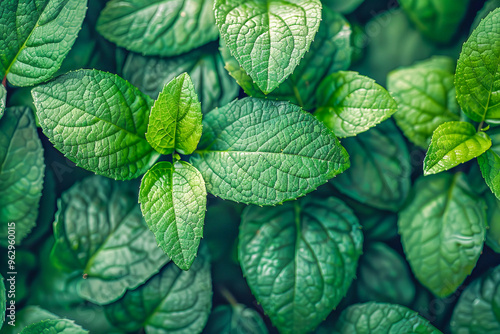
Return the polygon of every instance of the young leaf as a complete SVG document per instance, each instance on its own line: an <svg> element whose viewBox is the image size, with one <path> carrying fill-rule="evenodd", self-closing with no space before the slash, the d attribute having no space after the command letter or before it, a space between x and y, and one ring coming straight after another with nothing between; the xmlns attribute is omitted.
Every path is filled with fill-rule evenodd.
<svg viewBox="0 0 500 334"><path fill-rule="evenodd" d="M498 311L500 280L500 266L497 266L479 278L475 279L462 293L454 309L450 324L451 330L453 334L464 333L476 334L489 333L496 333L500 332L500 315Z"/></svg>
<svg viewBox="0 0 500 334"><path fill-rule="evenodd" d="M203 332L209 334L228 334L237 333L260 334L268 334L268 331L263 320L256 311L241 304L235 305L221 305L214 309Z"/></svg>
<svg viewBox="0 0 500 334"><path fill-rule="evenodd" d="M19 334L38 334L42 333L59 334L85 334L89 333L88 331L83 329L79 326L74 323L74 321L65 319L52 319L50 320L44 320L40 322L30 325L22 330Z"/></svg>
<svg viewBox="0 0 500 334"><path fill-rule="evenodd" d="M484 201L473 193L467 183L465 175L461 173L455 174L442 173L438 175L418 179L414 187L411 199L406 207L401 211L398 223L404 249L406 256L415 275L421 283L439 297L445 297L455 291L472 271L482 251L486 228L486 214Z"/></svg>
<svg viewBox="0 0 500 334"><path fill-rule="evenodd" d="M302 200L272 208L249 206L243 212L239 238L239 258L242 269L252 292L281 333L305 333L315 329L319 324L339 303L346 293L355 275L358 259L361 254L363 238L358 220L347 206L337 198L315 199L308 197Z"/></svg>
<svg viewBox="0 0 500 334"><path fill-rule="evenodd" d="M7 93L5 87L2 85L0 85L0 118L2 118L6 105L6 97Z"/></svg>
<svg viewBox="0 0 500 334"><path fill-rule="evenodd" d="M500 65L500 8L497 8L484 19L472 33L468 40L464 44L457 65L455 80L458 101L466 115L475 121L480 122L485 120L494 123L500 122L500 72L498 69Z"/></svg>
<svg viewBox="0 0 500 334"><path fill-rule="evenodd" d="M491 140L487 134L483 132L477 132L472 124L465 122L454 121L456 122L447 122L442 124L435 130L428 150L424 162L424 175L435 174L447 170L481 155L489 149L491 145Z"/></svg>
<svg viewBox="0 0 500 334"><path fill-rule="evenodd" d="M213 13L213 0L187 0L183 1L171 0L113 0L108 2L99 17L96 28L100 34L112 42L131 51L138 52L146 55L175 56L189 51L205 44L218 38L218 32Z"/></svg>
<svg viewBox="0 0 500 334"><path fill-rule="evenodd" d="M85 179L65 192L59 202L54 225L55 244L52 250L51 259L58 267L67 271L77 271L86 275L86 279L77 280L77 290L80 296L96 304L107 304L120 298L127 289L133 289L143 283L160 269L170 259L157 247L154 237L143 220L137 200L137 191L132 183L114 182L105 178L94 176Z"/></svg>
<svg viewBox="0 0 500 334"><path fill-rule="evenodd" d="M205 116L203 123L204 132L198 149L191 158L191 162L201 173L206 183L207 191L222 198L248 204L273 205L300 197L314 190L320 185L349 167L348 154L330 130L310 114L287 102L277 102L251 98L245 98L233 102L222 108L216 109Z"/></svg>
<svg viewBox="0 0 500 334"><path fill-rule="evenodd" d="M146 138L153 148L160 153L164 155L171 154L174 150L182 154L187 155L191 154L196 148L202 133L202 116L200 103L193 86L191 79L187 73L183 73L167 84L159 95L151 110Z"/></svg>
<svg viewBox="0 0 500 334"><path fill-rule="evenodd" d="M356 72L347 72L341 71L330 75L323 80L316 92L316 96L318 107L315 113L316 117L323 122L339 137L347 137L354 136L365 131L387 119L397 111L397 106L395 101L386 90L377 84L370 78L360 75Z"/></svg>
<svg viewBox="0 0 500 334"><path fill-rule="evenodd" d="M401 68L388 74L388 88L397 102L399 111L394 114L394 118L406 137L412 142L420 147L427 148L430 142L432 134L439 125L446 122L460 120L460 108L457 101L454 83L454 72L455 62L451 57L435 57L407 68Z"/></svg>
<svg viewBox="0 0 500 334"><path fill-rule="evenodd" d="M39 204L42 193L44 173L45 172L44 153L37 131L32 111L26 107L7 108L4 117L0 119L0 244L4 247L8 245L9 226L15 230L15 238L16 244L20 244L36 224ZM15 227L11 225L15 222Z"/></svg>
<svg viewBox="0 0 500 334"><path fill-rule="evenodd" d="M87 0L6 0L1 2L0 11L2 18L0 25L0 48L3 52L0 58L0 77L6 77L10 83L17 86L29 86L43 82L51 78L61 65L73 44L81 27L87 8Z"/></svg>
<svg viewBox="0 0 500 334"><path fill-rule="evenodd" d="M442 333L429 323L429 321L417 314L418 313L400 305L373 302L369 302L364 304L356 304L349 307L343 311L336 325L336 334L349 334L353 333L360 334L391 333L439 334Z"/></svg>
<svg viewBox="0 0 500 334"><path fill-rule="evenodd" d="M489 149L477 158L483 177L486 183L498 199L500 199L500 156L496 152L491 149Z"/></svg>
<svg viewBox="0 0 500 334"><path fill-rule="evenodd" d="M206 191L204 181L198 170L186 162L180 161L173 164L166 162L161 162L152 167L144 176L141 185L139 196L139 200L144 217L149 228L155 235L158 245L174 262L181 269L188 270L195 259L200 241L203 235L203 229L206 207Z"/></svg>
<svg viewBox="0 0 500 334"><path fill-rule="evenodd" d="M203 246L200 250L200 256L196 258L189 271L182 271L172 263L165 265L161 271L135 290L129 291L119 300L104 307L105 313L110 322L119 328L128 332L135 332L145 327L145 333L163 333L196 334L201 332L207 321L211 309L212 299L212 287L210 267L210 259Z"/></svg>
<svg viewBox="0 0 500 334"><path fill-rule="evenodd" d="M34 88L32 92L40 124L44 132L59 151L79 166L100 175L122 180L133 179L143 174L152 166L159 156L149 144L145 137L152 100L127 82L115 75L95 70L82 70L66 74L48 83Z"/></svg>
<svg viewBox="0 0 500 334"><path fill-rule="evenodd" d="M291 75L309 48L319 27L321 19L321 4L319 0L293 0L289 1L277 0L215 0L215 18L222 37L232 54L261 90L266 94L270 93L280 85L287 77Z"/></svg>

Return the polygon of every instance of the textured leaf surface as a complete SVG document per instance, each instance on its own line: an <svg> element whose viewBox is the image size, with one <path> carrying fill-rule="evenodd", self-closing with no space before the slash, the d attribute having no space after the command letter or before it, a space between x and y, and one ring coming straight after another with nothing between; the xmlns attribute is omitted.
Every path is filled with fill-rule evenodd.
<svg viewBox="0 0 500 334"><path fill-rule="evenodd" d="M31 325L23 329L20 334L85 334L89 333L88 331L83 329L70 320L64 319L53 319L51 320L45 320Z"/></svg>
<svg viewBox="0 0 500 334"><path fill-rule="evenodd" d="M202 131L202 116L200 103L193 86L191 79L188 74L183 73L167 84L159 95L151 110L146 138L153 148L162 154L166 155L171 154L174 150L182 154L187 155L191 154L195 149L201 137Z"/></svg>
<svg viewBox="0 0 500 334"><path fill-rule="evenodd" d="M457 334L469 334L500 333L500 315L498 310L498 306L500 302L500 267L496 266L481 277L475 280L463 291L457 304L456 304L450 324L452 333Z"/></svg>
<svg viewBox="0 0 500 334"><path fill-rule="evenodd" d="M424 161L424 175L435 174L447 170L481 155L489 149L491 145L491 140L487 134L483 132L477 132L473 125L468 122L447 122L440 125L434 132L432 139Z"/></svg>
<svg viewBox="0 0 500 334"><path fill-rule="evenodd" d="M169 259L157 246L154 238L143 219L137 200L137 190L132 183L117 183L105 178L94 176L85 179L65 192L59 202L54 225L54 232L56 241L50 258L62 269L69 271L78 271L88 275L86 279L81 278L77 283L80 296L98 304L104 304L114 301L123 295L127 289L133 289L143 283L163 266Z"/></svg>
<svg viewBox="0 0 500 334"><path fill-rule="evenodd" d="M211 309L212 299L212 287L210 267L210 260L203 246L200 251L200 256L196 258L189 271L182 271L172 263L165 265L161 271L135 290L129 291L120 300L105 306L106 317L116 326L128 332L135 331L145 327L145 333L164 334L196 334L201 332L207 321Z"/></svg>
<svg viewBox="0 0 500 334"><path fill-rule="evenodd" d="M61 65L73 44L81 27L87 8L87 0L7 0L0 3L0 11L2 15L0 22L0 49L4 51L0 56L0 78L6 76L9 82L17 86L29 86L43 82L51 78Z"/></svg>
<svg viewBox="0 0 500 334"><path fill-rule="evenodd" d="M0 85L0 118L2 118L6 105L6 97L7 93L5 87L2 85Z"/></svg>
<svg viewBox="0 0 500 334"><path fill-rule="evenodd" d="M351 156L352 166L346 171L330 182L341 192L363 203L385 210L397 211L404 202L409 192L411 167L410 162L410 156L405 142L392 121L387 121L355 137L343 139L342 143Z"/></svg>
<svg viewBox="0 0 500 334"><path fill-rule="evenodd" d="M320 185L349 167L348 155L330 130L310 114L303 111L297 106L284 102L277 102L251 98L245 98L233 102L222 108L216 109L205 116L203 123L203 133L199 148L191 158L191 162L201 173L206 183L207 191L222 198L249 204L273 205L297 198L316 189Z"/></svg>
<svg viewBox="0 0 500 334"><path fill-rule="evenodd" d="M278 87L287 77L291 75L309 48L319 27L321 19L321 4L319 0L293 0L289 1L277 0L215 0L215 18L222 37L231 53L263 92L268 94Z"/></svg>
<svg viewBox="0 0 500 334"><path fill-rule="evenodd" d="M107 3L97 22L97 30L107 39L126 49L146 55L173 56L184 53L203 45L218 38L218 32L213 13L213 0L112 0Z"/></svg>
<svg viewBox="0 0 500 334"><path fill-rule="evenodd" d="M349 334L353 333L360 334L398 334L402 333L423 334L441 334L441 332L431 325L428 320L418 315L418 313L400 305L382 303L371 302L363 304L356 304L349 307L343 311L337 323L335 334Z"/></svg>
<svg viewBox="0 0 500 334"><path fill-rule="evenodd" d="M461 106L463 111L473 120L479 122L485 120L497 123L500 122L500 73L499 69L500 63L500 8L497 8L484 19L472 33L468 40L464 44L457 65L455 80L458 101Z"/></svg>
<svg viewBox="0 0 500 334"><path fill-rule="evenodd" d="M412 142L420 147L427 148L430 142L434 130L442 123L460 120L460 108L457 101L454 83L454 71L455 64L453 58L443 57L435 57L407 68L401 68L388 74L388 88L398 104L398 112L394 114L394 118L406 137Z"/></svg>
<svg viewBox="0 0 500 334"><path fill-rule="evenodd" d="M444 297L455 291L472 271L482 251L485 235L486 219L485 204L483 200L475 195L469 187L463 173L455 174L442 173L438 175L427 177L422 177L416 182L411 199L406 207L401 211L398 223L404 249L406 256L415 275L421 283L437 296Z"/></svg>
<svg viewBox="0 0 500 334"><path fill-rule="evenodd" d="M95 70L80 70L59 77L55 80L34 88L32 92L40 124L44 132L59 151L79 166L100 175L122 180L133 179L145 173L154 163L159 156L149 144L145 137L152 100L124 80L115 75Z"/></svg>
<svg viewBox="0 0 500 334"><path fill-rule="evenodd" d="M304 333L315 329L324 318L334 309L345 295L355 275L358 259L361 254L363 237L357 219L349 208L341 201L332 197L320 200L308 197L302 200L273 208L261 208L254 206L247 207L243 213L239 237L239 258L242 269L252 292L281 333Z"/></svg>
<svg viewBox="0 0 500 334"><path fill-rule="evenodd" d="M42 192L45 168L42 144L38 135L32 111L25 107L15 107L6 109L6 114L0 120L0 245L4 246L8 245L8 224L14 222L15 228L16 243L19 244L28 234L35 225L37 220L39 204Z"/></svg>
<svg viewBox="0 0 500 334"><path fill-rule="evenodd" d="M256 311L241 304L235 305L221 305L214 309L210 316L207 325L204 330L204 333L209 334L267 334L268 331L263 320Z"/></svg>
<svg viewBox="0 0 500 334"><path fill-rule="evenodd" d="M478 162L484 179L486 183L498 199L500 199L500 156L496 152L490 149L478 157Z"/></svg>
<svg viewBox="0 0 500 334"><path fill-rule="evenodd" d="M139 196L139 200L144 217L150 229L154 234L160 247L182 270L188 270L195 258L202 235L206 208L206 191L204 181L198 170L186 162L179 161L174 164L167 162L161 162L152 167L145 175L142 181Z"/></svg>
<svg viewBox="0 0 500 334"><path fill-rule="evenodd" d="M375 81L367 77L360 75L356 72L346 72L342 71L330 75L322 81L316 93L318 108L315 113L315 116L322 121L339 137L348 137L357 135L380 123L388 118L397 111L397 106L395 101L385 89L375 83Z"/></svg>

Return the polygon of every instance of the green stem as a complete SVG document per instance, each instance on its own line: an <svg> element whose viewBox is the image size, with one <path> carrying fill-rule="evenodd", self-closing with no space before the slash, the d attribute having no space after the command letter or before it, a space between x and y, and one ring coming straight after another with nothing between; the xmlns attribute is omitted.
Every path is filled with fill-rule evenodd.
<svg viewBox="0 0 500 334"><path fill-rule="evenodd" d="M477 132L481 131L483 125L485 121L484 122L484 118L479 125L477 131Z"/></svg>
<svg viewBox="0 0 500 334"><path fill-rule="evenodd" d="M220 287L219 290L222 296L228 301L231 306L236 307L238 304L237 300L235 298L231 293L229 290L224 287Z"/></svg>

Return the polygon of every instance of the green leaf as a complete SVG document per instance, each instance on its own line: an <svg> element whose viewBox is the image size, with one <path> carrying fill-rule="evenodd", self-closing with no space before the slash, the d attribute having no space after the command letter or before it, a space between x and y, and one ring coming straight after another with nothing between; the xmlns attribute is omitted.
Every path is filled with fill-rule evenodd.
<svg viewBox="0 0 500 334"><path fill-rule="evenodd" d="M336 334L349 334L353 333L360 334L377 334L381 333L394 334L404 333L421 334L441 334L441 332L431 325L429 321L418 314L418 313L400 305L373 302L369 302L364 304L356 304L349 307L343 311L336 325Z"/></svg>
<svg viewBox="0 0 500 334"><path fill-rule="evenodd" d="M293 0L289 1L275 0L215 0L215 18L222 37L232 54L261 90L267 95L279 86L285 79L291 75L309 48L319 27L321 19L321 4L319 0Z"/></svg>
<svg viewBox="0 0 500 334"><path fill-rule="evenodd" d="M128 332L140 330L144 326L147 333L165 334L169 333L184 334L196 334L201 332L207 321L211 309L212 299L212 289L210 260L206 250L202 247L200 251L200 256L196 258L189 271L182 271L172 263L165 265L161 271L135 290L129 291L119 300L104 307L106 315L110 322L119 328Z"/></svg>
<svg viewBox="0 0 500 334"><path fill-rule="evenodd" d="M347 137L354 136L365 131L387 119L397 111L397 105L395 101L386 90L377 84L370 78L360 75L356 72L346 72L342 71L330 75L322 81L316 93L318 107L315 113L316 117L323 122L339 137Z"/></svg>
<svg viewBox="0 0 500 334"><path fill-rule="evenodd" d="M1 329L5 321L6 312L7 304L7 298L3 275L0 274L0 329Z"/></svg>
<svg viewBox="0 0 500 334"><path fill-rule="evenodd" d="M153 148L162 154L167 155L176 151L182 154L187 155L191 154L195 149L201 137L202 131L202 116L200 103L193 86L191 79L187 73L183 73L168 83L158 97L151 110L146 138Z"/></svg>
<svg viewBox="0 0 500 334"><path fill-rule="evenodd" d="M58 77L55 81L33 88L32 93L41 127L57 149L78 166L107 177L123 180L133 179L143 174L152 166L159 156L149 144L145 137L152 100L127 82L116 75L95 70L81 70Z"/></svg>
<svg viewBox="0 0 500 334"><path fill-rule="evenodd" d="M124 77L143 92L155 99L166 84L179 75L186 71L190 75L196 92L200 99L203 113L206 113L217 107L225 105L233 100L238 96L239 88L235 81L230 77L224 67L224 63L216 47L209 45L178 57L168 58L146 57L133 53L129 53L122 71Z"/></svg>
<svg viewBox="0 0 500 334"><path fill-rule="evenodd" d="M500 156L496 152L491 149L489 149L477 158L483 177L486 183L498 199L500 199Z"/></svg>
<svg viewBox="0 0 500 334"><path fill-rule="evenodd" d="M171 0L113 0L108 2L99 17L96 28L100 34L112 42L131 51L139 52L145 55L174 56L184 53L203 45L218 38L218 32L213 13L213 0L187 0L183 1Z"/></svg>
<svg viewBox="0 0 500 334"><path fill-rule="evenodd" d="M307 198L273 208L250 206L243 211L239 237L239 256L241 267L253 294L281 333L306 333L316 328L319 324L339 303L346 293L355 275L358 259L361 254L363 238L358 220L347 206L336 198L319 199Z"/></svg>
<svg viewBox="0 0 500 334"><path fill-rule="evenodd" d="M394 114L394 118L406 137L415 144L423 148L427 148L431 140L432 134L440 124L447 122L460 120L460 108L457 101L454 83L454 71L455 63L453 59L448 57L439 56L434 57L410 67L398 69L388 74L388 88L397 102L399 111Z"/></svg>
<svg viewBox="0 0 500 334"><path fill-rule="evenodd" d="M365 0L323 0L322 2L326 8L328 8L340 13L348 14L352 12L361 5L364 1Z"/></svg>
<svg viewBox="0 0 500 334"><path fill-rule="evenodd" d="M15 313L16 315L15 326L6 326L2 330L2 334L18 334L21 329L44 320L58 319L59 317L43 309L38 306L28 306Z"/></svg>
<svg viewBox="0 0 500 334"><path fill-rule="evenodd" d="M248 204L273 205L300 197L314 190L320 185L349 167L348 155L330 130L310 114L287 102L277 102L251 98L245 98L233 102L222 108L216 109L205 116L203 123L204 132L200 142L199 148L191 158L191 162L201 173L206 183L207 191L222 198Z"/></svg>
<svg viewBox="0 0 500 334"><path fill-rule="evenodd" d="M486 202L487 206L487 212L488 226L486 236L486 245L490 247L494 251L497 253L500 253L500 202L493 194L489 193L485 193L483 196Z"/></svg>
<svg viewBox="0 0 500 334"><path fill-rule="evenodd" d="M334 179L330 181L340 192L368 205L384 210L397 211L405 201L410 188L410 176L411 172L410 157L404 138L400 134L392 121L387 121L358 136L345 139L341 142L349 153L353 162L351 168Z"/></svg>
<svg viewBox="0 0 500 334"><path fill-rule="evenodd" d="M276 100L286 100L301 106L305 109L313 109L316 103L315 92L321 80L329 74L342 70L346 70L350 65L352 49L350 44L351 28L348 22L339 14L325 8L323 12L322 22L309 50L291 75L277 88L267 96ZM221 53L225 62L225 67L247 94L253 97L267 97L259 88L231 54L221 39Z"/></svg>
<svg viewBox="0 0 500 334"><path fill-rule="evenodd" d="M36 224L39 204L42 192L45 168L42 144L38 135L32 111L25 107L6 108L6 113L0 120L0 245L7 246L9 242L8 237L9 226L15 230L15 238L16 244L20 244Z"/></svg>
<svg viewBox="0 0 500 334"><path fill-rule="evenodd" d="M425 175L435 174L447 170L481 155L489 149L491 145L491 140L487 134L483 132L477 132L472 124L465 122L454 121L456 122L447 122L442 124L434 131L429 148L426 154L423 167Z"/></svg>
<svg viewBox="0 0 500 334"><path fill-rule="evenodd" d="M482 9L478 11L471 27L471 33L472 33L474 29L478 26L482 19L483 19L492 11L499 7L500 7L500 0L487 0L484 5Z"/></svg>
<svg viewBox="0 0 500 334"><path fill-rule="evenodd" d="M87 8L87 0L7 0L1 2L0 9L1 16L0 23L0 49L4 51L0 57L0 77L6 77L10 83L17 86L30 86L49 80L59 68L72 46L81 27Z"/></svg>
<svg viewBox="0 0 500 334"><path fill-rule="evenodd" d="M406 207L401 211L398 223L404 249L406 256L415 275L421 283L439 297L444 297L455 291L472 271L482 251L486 228L486 214L484 201L474 194L467 183L465 175L461 173L455 174L442 173L434 176L419 178L415 184L411 198Z"/></svg>
<svg viewBox="0 0 500 334"><path fill-rule="evenodd" d="M475 121L480 122L485 120L494 123L500 123L500 73L499 69L500 63L500 8L497 8L484 19L472 33L468 40L464 44L457 65L455 80L458 101L466 115Z"/></svg>
<svg viewBox="0 0 500 334"><path fill-rule="evenodd" d="M96 304L106 304L120 298L127 289L134 289L158 271L169 259L157 246L154 238L143 219L137 200L137 190L133 183L114 182L105 178L94 176L85 179L65 192L59 201L54 226L54 233L56 241L51 254L51 260L60 268L69 271L77 271L88 276L84 279L80 278L77 282L77 290L80 296Z"/></svg>
<svg viewBox="0 0 500 334"><path fill-rule="evenodd" d="M174 262L181 269L188 270L195 258L202 235L206 208L206 191L204 181L198 170L186 162L180 161L173 165L169 162L161 162L152 167L145 175L142 181L139 196L142 211L149 228L153 232L160 247Z"/></svg>
<svg viewBox="0 0 500 334"><path fill-rule="evenodd" d="M268 334L268 331L263 320L256 311L241 304L233 305L221 305L214 309L203 332L209 334Z"/></svg>
<svg viewBox="0 0 500 334"><path fill-rule="evenodd" d="M7 93L5 87L2 85L0 85L0 119L3 116L6 105L6 99Z"/></svg>
<svg viewBox="0 0 500 334"><path fill-rule="evenodd" d="M470 0L400 0L400 4L410 18L421 32L428 38L439 43L447 43L454 37L467 11Z"/></svg>
<svg viewBox="0 0 500 334"><path fill-rule="evenodd" d="M455 334L462 333L472 334L495 333L500 332L500 315L498 312L498 306L500 302L500 266L497 266L479 278L475 279L462 293L454 309L450 324L451 332Z"/></svg>
<svg viewBox="0 0 500 334"><path fill-rule="evenodd" d="M74 321L65 319L53 319L49 320L44 320L40 322L36 323L24 328L19 334L38 334L42 333L53 334L85 334L89 333L88 331L83 329L79 326L74 323Z"/></svg>

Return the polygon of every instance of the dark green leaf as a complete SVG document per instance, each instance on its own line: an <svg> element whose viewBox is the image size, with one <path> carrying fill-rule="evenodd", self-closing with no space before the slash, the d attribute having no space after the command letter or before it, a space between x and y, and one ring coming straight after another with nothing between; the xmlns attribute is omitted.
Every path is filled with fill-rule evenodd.
<svg viewBox="0 0 500 334"><path fill-rule="evenodd" d="M40 322L36 323L24 328L19 334L39 334L43 333L52 334L85 334L89 333L88 331L83 329L70 320L64 319L53 319L49 320L44 320Z"/></svg>
<svg viewBox="0 0 500 334"><path fill-rule="evenodd" d="M497 253L500 253L500 202L492 193L487 193L483 195L487 205L487 212L488 226L486 236L486 244Z"/></svg>
<svg viewBox="0 0 500 334"><path fill-rule="evenodd" d="M5 321L7 302L7 298L3 275L0 274L0 329L1 329Z"/></svg>
<svg viewBox="0 0 500 334"><path fill-rule="evenodd" d="M209 334L267 334L268 331L261 317L256 311L241 304L235 305L221 305L214 309L203 332Z"/></svg>
<svg viewBox="0 0 500 334"><path fill-rule="evenodd" d="M486 183L498 199L500 199L500 156L496 152L490 149L478 157L478 162L483 176Z"/></svg>
<svg viewBox="0 0 500 334"><path fill-rule="evenodd" d="M0 85L0 118L2 118L6 105L6 97L7 93L5 87L2 85Z"/></svg>
<svg viewBox="0 0 500 334"><path fill-rule="evenodd" d="M365 0L323 0L322 3L328 8L340 13L348 14L352 12L361 5L364 1Z"/></svg>
<svg viewBox="0 0 500 334"><path fill-rule="evenodd" d="M28 326L39 322L45 320L57 319L57 316L43 309L38 306L27 306L20 311L16 313L16 317L15 326L5 326L2 331L2 334L18 334L20 329L24 328Z"/></svg>

